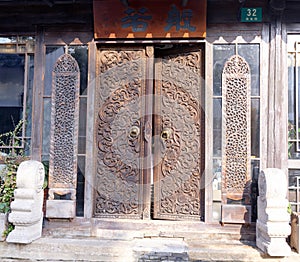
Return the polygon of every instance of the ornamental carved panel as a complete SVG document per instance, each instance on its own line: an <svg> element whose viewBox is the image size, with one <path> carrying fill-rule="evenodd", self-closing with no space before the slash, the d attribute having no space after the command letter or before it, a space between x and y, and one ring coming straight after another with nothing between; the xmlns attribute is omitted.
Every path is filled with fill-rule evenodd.
<svg viewBox="0 0 300 262"><path fill-rule="evenodd" d="M201 196L201 179L203 168L203 155L202 148L204 136L203 133L204 128L201 104L202 72L202 55L201 50L196 50L173 55L167 55L158 60L156 64L156 80L155 129L155 136L157 137L154 154L156 158L155 163L154 192L154 218L177 220L186 220L193 219L200 220L201 212L200 206Z"/></svg>
<svg viewBox="0 0 300 262"><path fill-rule="evenodd" d="M53 193L63 194L72 193L72 199L75 199L75 194L77 174L77 149L78 129L79 107L80 72L78 64L74 58L68 54L64 54L58 58L54 67L52 77L52 87L51 128L50 158L49 173L50 200L54 198Z"/></svg>
<svg viewBox="0 0 300 262"><path fill-rule="evenodd" d="M143 117L143 96L145 93L145 51L142 49L121 49L98 49L96 96L96 111L95 124L96 150L95 168L96 172L95 187L94 212L94 217L137 218L141 218L143 209L143 173L142 162L144 151L144 141L142 137L144 128Z"/></svg>
<svg viewBox="0 0 300 262"><path fill-rule="evenodd" d="M222 179L222 189L223 203L227 204L228 200L241 201L238 203L249 204L250 184L250 148L250 141L251 137L250 128L251 121L250 114L251 107L250 100L250 68L246 61L239 55L234 55L225 64L222 75L222 96L223 120L222 124L223 132L223 156Z"/></svg>

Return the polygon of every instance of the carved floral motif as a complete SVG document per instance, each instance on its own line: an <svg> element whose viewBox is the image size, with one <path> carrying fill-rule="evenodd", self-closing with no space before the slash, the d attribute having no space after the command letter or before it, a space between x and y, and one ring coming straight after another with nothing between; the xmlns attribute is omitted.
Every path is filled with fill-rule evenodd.
<svg viewBox="0 0 300 262"><path fill-rule="evenodd" d="M51 134L50 155L49 178L49 187L69 188L76 188L77 160L78 119L79 115L79 77L80 75L78 63L70 54L65 54L58 58L53 70L53 79L52 83L53 87L51 117Z"/></svg>
<svg viewBox="0 0 300 262"><path fill-rule="evenodd" d="M141 167L140 159L143 155L143 144L140 133L137 137L130 137L130 130L134 126L142 131L141 106L141 102L139 99L144 92L144 86L143 82L145 67L143 58L145 55L142 50L130 51L123 50L117 51L104 50L99 53L98 69L99 79L97 87L97 104L99 109L96 121L97 162L96 189L96 198L94 210L95 216L105 217L107 216L114 217L125 216L141 217L142 213L141 186L142 186Z"/></svg>
<svg viewBox="0 0 300 262"><path fill-rule="evenodd" d="M250 69L248 64L242 57L235 55L228 60L224 67L222 78L223 78L223 130L224 134L223 157L223 193L226 192L228 198L236 200L242 199L248 190L250 167L250 86Z"/></svg>
<svg viewBox="0 0 300 262"><path fill-rule="evenodd" d="M161 101L160 112L156 113L161 116L159 125L162 130L170 130L170 137L164 140L164 152L163 157L156 170L157 174L157 179L155 199L157 218L183 219L190 218L200 219L200 181L202 173L201 152L201 113L200 97L201 91L201 55L198 50L197 52L184 53L179 56L168 56L164 58L158 68L162 80L160 88L161 96Z"/></svg>

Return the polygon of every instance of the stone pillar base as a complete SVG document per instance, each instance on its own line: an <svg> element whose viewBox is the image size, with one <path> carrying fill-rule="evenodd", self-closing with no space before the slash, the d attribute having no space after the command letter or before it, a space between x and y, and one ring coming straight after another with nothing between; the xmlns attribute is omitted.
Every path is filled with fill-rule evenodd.
<svg viewBox="0 0 300 262"><path fill-rule="evenodd" d="M261 237L257 237L256 242L257 247L263 251L265 253L273 257L281 257L290 256L291 254L291 250L285 239L281 238L273 238L269 241Z"/></svg>
<svg viewBox="0 0 300 262"><path fill-rule="evenodd" d="M54 218L71 219L75 217L76 215L76 201L74 200L47 200L46 205L46 217L49 218Z"/></svg>
<svg viewBox="0 0 300 262"><path fill-rule="evenodd" d="M7 236L6 241L10 243L17 243L28 244L41 237L42 233L42 229L43 217L42 215L40 219L37 223L30 225L15 225L15 229Z"/></svg>

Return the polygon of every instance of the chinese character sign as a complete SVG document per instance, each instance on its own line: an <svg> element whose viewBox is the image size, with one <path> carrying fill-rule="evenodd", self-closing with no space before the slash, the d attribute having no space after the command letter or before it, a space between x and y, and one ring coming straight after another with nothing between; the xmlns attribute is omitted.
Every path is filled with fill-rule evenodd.
<svg viewBox="0 0 300 262"><path fill-rule="evenodd" d="M170 30L173 26L177 29L175 30L178 31L181 29L186 29L189 31L193 32L197 29L196 28L195 26L191 26L190 23L193 16L193 11L190 9L186 9L181 12L175 5L172 5L170 10L168 13L168 17L166 21L167 25L165 27L165 31L170 31Z"/></svg>
<svg viewBox="0 0 300 262"><path fill-rule="evenodd" d="M153 16L147 15L144 14L148 11L148 9L143 7L138 10L131 8L126 9L125 14L128 16L126 16L121 19L122 23L122 28L126 28L131 27L133 32L144 32L147 30L148 24L148 20L151 20Z"/></svg>
<svg viewBox="0 0 300 262"><path fill-rule="evenodd" d="M124 6L120 0L94 0L94 24L95 38L182 38L204 38L206 33L206 0L189 0L187 5L183 6L181 0L149 0L145 1L139 0L129 0L129 6Z"/></svg>

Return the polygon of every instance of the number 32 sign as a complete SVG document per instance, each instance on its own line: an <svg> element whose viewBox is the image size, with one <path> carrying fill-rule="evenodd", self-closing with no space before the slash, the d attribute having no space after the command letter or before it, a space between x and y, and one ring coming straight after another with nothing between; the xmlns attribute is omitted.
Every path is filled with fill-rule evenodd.
<svg viewBox="0 0 300 262"><path fill-rule="evenodd" d="M262 8L252 8L246 7L248 8L241 8L241 22L262 22Z"/></svg>

